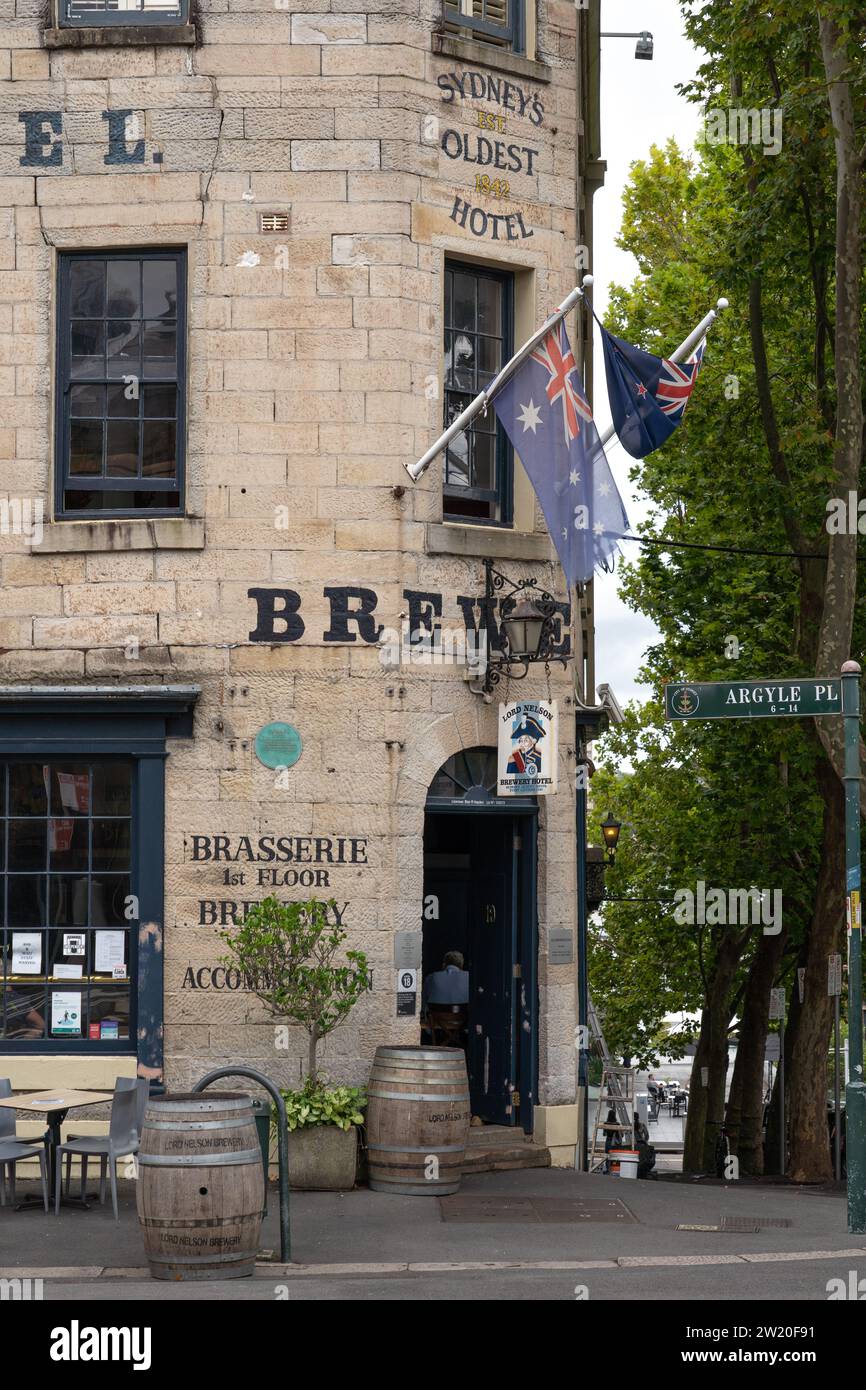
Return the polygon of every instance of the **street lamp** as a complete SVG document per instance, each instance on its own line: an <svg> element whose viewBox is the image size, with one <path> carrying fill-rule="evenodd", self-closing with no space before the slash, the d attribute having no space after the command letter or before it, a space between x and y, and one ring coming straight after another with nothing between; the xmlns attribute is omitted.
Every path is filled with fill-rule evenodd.
<svg viewBox="0 0 866 1390"><path fill-rule="evenodd" d="M654 55L654 39L652 33L648 31L638 32L602 32L599 37L604 38L610 37L617 38L633 38L637 39L635 54L635 59L651 61Z"/></svg>
<svg viewBox="0 0 866 1390"><path fill-rule="evenodd" d="M600 824L607 854L607 862L612 865L615 859L617 846L622 824L613 816L613 812L609 810L606 818Z"/></svg>
<svg viewBox="0 0 866 1390"><path fill-rule="evenodd" d="M486 702L490 702L494 690L504 676L508 679L519 680L526 677L532 664L556 661L567 667L569 657L559 655L557 639L559 624L557 603L553 595L540 587L533 578L513 580L495 568L490 560L485 559L485 611L488 621L492 621L496 600L498 600L500 629L503 640L499 652L485 652L483 684L470 686L474 693L482 694Z"/></svg>

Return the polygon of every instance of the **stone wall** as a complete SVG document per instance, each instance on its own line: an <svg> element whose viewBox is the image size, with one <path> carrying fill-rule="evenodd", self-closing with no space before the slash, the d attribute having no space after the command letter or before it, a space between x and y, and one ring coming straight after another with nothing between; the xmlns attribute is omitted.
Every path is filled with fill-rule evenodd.
<svg viewBox="0 0 866 1390"><path fill-rule="evenodd" d="M190 973L216 964L222 948L200 902L262 896L265 885L225 885L215 865L192 861L193 835L362 838L368 862L333 866L328 889L344 909L352 944L370 953L376 988L322 1051L324 1067L345 1080L364 1081L377 1042L415 1038L415 1021L394 1017L393 932L419 929L424 797L433 774L459 748L496 742L496 718L453 667L387 669L353 624L351 641L324 640L333 620L325 588L362 587L377 594L376 620L398 628L408 589L442 594L443 625L463 625L457 597L483 592L481 554L490 554L514 575L536 574L562 595L562 578L523 480L514 535L443 525L439 463L413 488L402 467L425 451L441 426L443 264L446 253L521 271L518 319L529 331L574 285L575 7L571 0L539 0L536 62L501 58L484 46L436 38L440 6L432 0L300 0L198 0L196 45L45 48L43 0L0 0L0 497L46 499L44 539L33 547L6 525L0 538L0 670L3 682L196 682L202 686L194 741L173 744L167 767L166 1038L169 1083L176 1086L227 1060L261 1062L288 1081L299 1077L305 1046L274 1053L274 1031L251 994L190 984ZM55 287L57 251L137 246L189 248L189 357L187 518L164 522L51 522ZM569 696L572 674L554 666L550 679L561 709L560 793L542 806L539 864L541 1100L554 1105L574 1098L574 967L546 965L547 930L574 924ZM299 593L305 633L295 642L250 641L258 613L250 588ZM253 756L254 733L271 719L295 723L304 738L304 753L283 784ZM289 213L289 233L260 234L261 211ZM511 696L548 694L539 669ZM509 186L478 190L480 171ZM122 138L115 131L105 112L124 112Z"/></svg>

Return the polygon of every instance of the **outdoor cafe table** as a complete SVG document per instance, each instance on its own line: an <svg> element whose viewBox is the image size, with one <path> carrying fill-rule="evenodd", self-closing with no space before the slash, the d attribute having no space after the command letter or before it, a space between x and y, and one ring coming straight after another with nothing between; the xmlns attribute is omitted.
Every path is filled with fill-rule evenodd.
<svg viewBox="0 0 866 1390"><path fill-rule="evenodd" d="M0 1106L27 1112L41 1112L46 1115L48 1127L49 1191L53 1201L58 1146L61 1142L61 1127L69 1109L112 1102L112 1093L59 1089L19 1094L0 1100ZM32 1206L42 1208L42 1197L29 1193L15 1210L27 1209ZM62 1203L89 1210L89 1204L86 1200L64 1196L60 1197Z"/></svg>

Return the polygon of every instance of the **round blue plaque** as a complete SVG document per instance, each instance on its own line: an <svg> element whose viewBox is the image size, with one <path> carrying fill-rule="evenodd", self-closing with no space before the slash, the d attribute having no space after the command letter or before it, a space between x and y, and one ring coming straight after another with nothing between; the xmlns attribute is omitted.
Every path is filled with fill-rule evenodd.
<svg viewBox="0 0 866 1390"><path fill-rule="evenodd" d="M299 760L302 750L302 741L299 732L294 726L279 722L274 722L263 726L256 735L254 746L256 755L259 761L268 768L291 767Z"/></svg>

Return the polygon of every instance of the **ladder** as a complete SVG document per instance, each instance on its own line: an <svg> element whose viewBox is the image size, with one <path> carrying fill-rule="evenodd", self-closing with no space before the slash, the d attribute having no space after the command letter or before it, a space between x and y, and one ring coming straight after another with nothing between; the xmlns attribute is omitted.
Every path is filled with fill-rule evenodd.
<svg viewBox="0 0 866 1390"><path fill-rule="evenodd" d="M606 1165L608 1156L605 1144L607 1135L612 1132L620 1132L624 1147L634 1147L634 1133L635 1074L633 1068L618 1067L613 1064L599 1018L590 995L588 995L588 1017L591 1032L601 1054L603 1065L602 1081L597 1105L588 1172L598 1171ZM616 1123L608 1122L607 1116L613 1110Z"/></svg>

